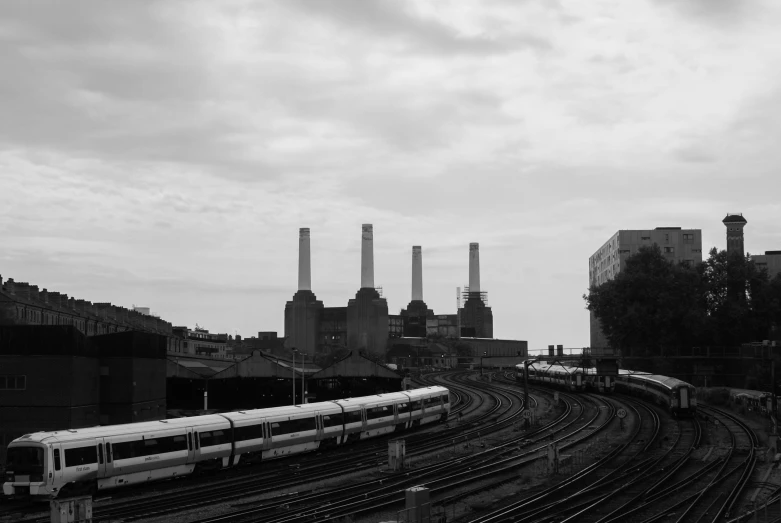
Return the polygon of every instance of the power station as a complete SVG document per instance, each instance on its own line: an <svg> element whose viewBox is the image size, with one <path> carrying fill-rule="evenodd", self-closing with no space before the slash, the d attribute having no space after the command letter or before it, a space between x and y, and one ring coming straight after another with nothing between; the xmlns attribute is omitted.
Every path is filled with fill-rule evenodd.
<svg viewBox="0 0 781 523"><path fill-rule="evenodd" d="M423 298L422 246L412 246L411 301L398 315L389 315L387 301L375 286L374 275L374 232L372 224L363 224L361 232L361 276L360 287L353 298L343 307L325 307L313 292L311 278L311 233L309 228L301 228L299 232L299 258L298 289L285 308L285 346L305 353L310 356L343 348L354 351L364 352L372 357L384 360L390 346L399 343L410 343L406 339L421 339L433 335L442 337L480 339L484 342L504 341L506 345L511 340L493 340L493 317L491 308L486 304L487 294L480 287L479 243L469 243L469 285L463 293L464 303L454 314L436 315L426 304ZM513 346L500 351L492 350L493 355L514 355L522 348ZM479 356L489 351L476 349L474 355ZM526 342L515 342L523 345L525 351Z"/></svg>

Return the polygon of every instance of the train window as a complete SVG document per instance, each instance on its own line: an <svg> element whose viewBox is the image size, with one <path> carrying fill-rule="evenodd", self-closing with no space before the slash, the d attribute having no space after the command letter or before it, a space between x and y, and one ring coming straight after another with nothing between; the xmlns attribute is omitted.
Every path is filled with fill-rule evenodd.
<svg viewBox="0 0 781 523"><path fill-rule="evenodd" d="M344 423L343 419L343 415L341 412L335 414L323 415L323 426L327 428L327 427L340 426Z"/></svg>
<svg viewBox="0 0 781 523"><path fill-rule="evenodd" d="M410 407L409 403L404 402L406 403L402 403L398 404L398 412L399 414L404 413L406 413L410 411Z"/></svg>
<svg viewBox="0 0 781 523"><path fill-rule="evenodd" d="M215 430L213 431L208 431L200 433L201 447L205 447L214 446L231 442L230 437L222 430Z"/></svg>
<svg viewBox="0 0 781 523"><path fill-rule="evenodd" d="M177 435L168 437L154 438L148 438L143 440L115 443L114 448L115 459L126 459L187 450L187 443L185 435Z"/></svg>
<svg viewBox="0 0 781 523"><path fill-rule="evenodd" d="M234 428L236 442L237 441L243 441L263 438L263 430L262 423L259 424L241 427Z"/></svg>
<svg viewBox="0 0 781 523"><path fill-rule="evenodd" d="M56 471L58 471L61 469L61 465L60 450L58 449L54 449L54 466Z"/></svg>
<svg viewBox="0 0 781 523"><path fill-rule="evenodd" d="M285 421L273 422L271 425L273 435L280 435L308 431L316 429L315 418L305 418L303 419L289 420Z"/></svg>
<svg viewBox="0 0 781 523"><path fill-rule="evenodd" d="M195 431L194 438L195 448L197 451L200 447L200 433L196 432Z"/></svg>
<svg viewBox="0 0 781 523"><path fill-rule="evenodd" d="M106 446L106 462L108 463L112 463L112 450L111 443L107 441Z"/></svg>
<svg viewBox="0 0 781 523"><path fill-rule="evenodd" d="M95 446L88 446L64 450L65 464L66 467L70 467L88 464L97 464L97 450Z"/></svg>
<svg viewBox="0 0 781 523"><path fill-rule="evenodd" d="M104 460L103 455L103 447L102 443L98 443L98 447L97 445L98 451L98 462L99 464L103 464Z"/></svg>
<svg viewBox="0 0 781 523"><path fill-rule="evenodd" d="M421 401L419 400L413 400L411 403L411 409L412 411L421 410Z"/></svg>
<svg viewBox="0 0 781 523"><path fill-rule="evenodd" d="M367 419L377 419L383 417L392 415L392 412L389 406L377 406L379 407L366 408L367 415Z"/></svg>
<svg viewBox="0 0 781 523"><path fill-rule="evenodd" d="M357 409L356 411L346 412L344 414L345 422L344 420L344 424L359 423L363 421L361 411Z"/></svg>
<svg viewBox="0 0 781 523"><path fill-rule="evenodd" d="M192 446L192 433L188 432L187 436L188 450L189 451L191 451L193 447Z"/></svg>
<svg viewBox="0 0 781 523"><path fill-rule="evenodd" d="M449 394L444 394L440 397L442 398L442 402L446 404L449 403Z"/></svg>

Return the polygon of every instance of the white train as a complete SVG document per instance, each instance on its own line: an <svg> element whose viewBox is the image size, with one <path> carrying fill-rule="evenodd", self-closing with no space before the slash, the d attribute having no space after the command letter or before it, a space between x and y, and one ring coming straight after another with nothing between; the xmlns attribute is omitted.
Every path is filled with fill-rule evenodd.
<svg viewBox="0 0 781 523"><path fill-rule="evenodd" d="M585 375L582 368L577 369L563 366L560 364L550 364L539 362L528 365L528 382L536 384L544 384L557 386L573 392L583 391L585 387ZM523 363L516 366L516 380L523 384L525 367Z"/></svg>
<svg viewBox="0 0 781 523"><path fill-rule="evenodd" d="M677 416L694 416L697 407L696 392L695 387L679 379L660 375L654 375L643 373L637 373L624 369L620 369L616 382L616 391L638 395L656 402L666 408L673 414Z"/></svg>
<svg viewBox="0 0 781 523"><path fill-rule="evenodd" d="M109 426L28 434L9 443L3 491L4 495L52 498L61 495L75 495L190 474L198 470L228 468L241 462L266 460L348 443L447 419L450 409L449 390L443 387L434 386L394 393L317 403Z"/></svg>

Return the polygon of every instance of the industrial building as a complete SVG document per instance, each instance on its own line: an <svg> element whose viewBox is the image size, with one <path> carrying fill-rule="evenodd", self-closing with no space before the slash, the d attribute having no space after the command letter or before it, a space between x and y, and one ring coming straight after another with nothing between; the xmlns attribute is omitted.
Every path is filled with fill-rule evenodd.
<svg viewBox="0 0 781 523"><path fill-rule="evenodd" d="M526 350L526 342L511 343L512 339L503 344L494 344L488 349L481 347L487 343L466 340L489 340L493 338L493 317L491 308L487 304L487 293L480 288L479 244L474 242L469 245L469 285L463 294L464 304L453 314L437 314L429 308L423 298L422 246L412 246L412 271L411 302L397 315L388 314L387 302L374 282L373 225L363 223L361 241L361 285L354 298L348 300L346 307L326 307L312 291L311 272L311 233L309 228L301 228L299 232L299 257L298 288L291 301L285 304L285 346L289 349L295 348L309 355L330 352L340 349L363 351L371 358L385 359L390 346L407 343L402 339L421 339L429 337L464 338L465 343L475 345L470 357L478 357L488 350L495 352L500 345L507 356Z"/></svg>
<svg viewBox="0 0 781 523"><path fill-rule="evenodd" d="M596 287L616 277L619 272L625 268L627 258L637 253L642 246L658 245L666 258L674 262L682 262L694 265L702 261L702 233L700 229L683 229L679 227L658 227L652 230L619 230L589 258L589 287ZM590 347L607 347L608 343L593 312L590 312Z"/></svg>

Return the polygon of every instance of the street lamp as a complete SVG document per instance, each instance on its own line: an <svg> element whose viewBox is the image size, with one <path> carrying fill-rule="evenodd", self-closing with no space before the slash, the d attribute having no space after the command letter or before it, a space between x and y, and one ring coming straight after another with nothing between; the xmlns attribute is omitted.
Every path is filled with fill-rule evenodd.
<svg viewBox="0 0 781 523"><path fill-rule="evenodd" d="M302 375L301 380L302 400L302 404L306 403L305 396L305 372L304 374L305 363L306 353L302 351Z"/></svg>
<svg viewBox="0 0 781 523"><path fill-rule="evenodd" d="M296 389L295 384L295 361L297 350L294 346L292 349L293 355L293 364L291 369L292 373L292 403L294 407L296 403L295 400Z"/></svg>
<svg viewBox="0 0 781 523"><path fill-rule="evenodd" d="M487 355L487 351L483 351L483 355L481 357L481 368L480 366L481 371L481 375L483 375L483 358Z"/></svg>

